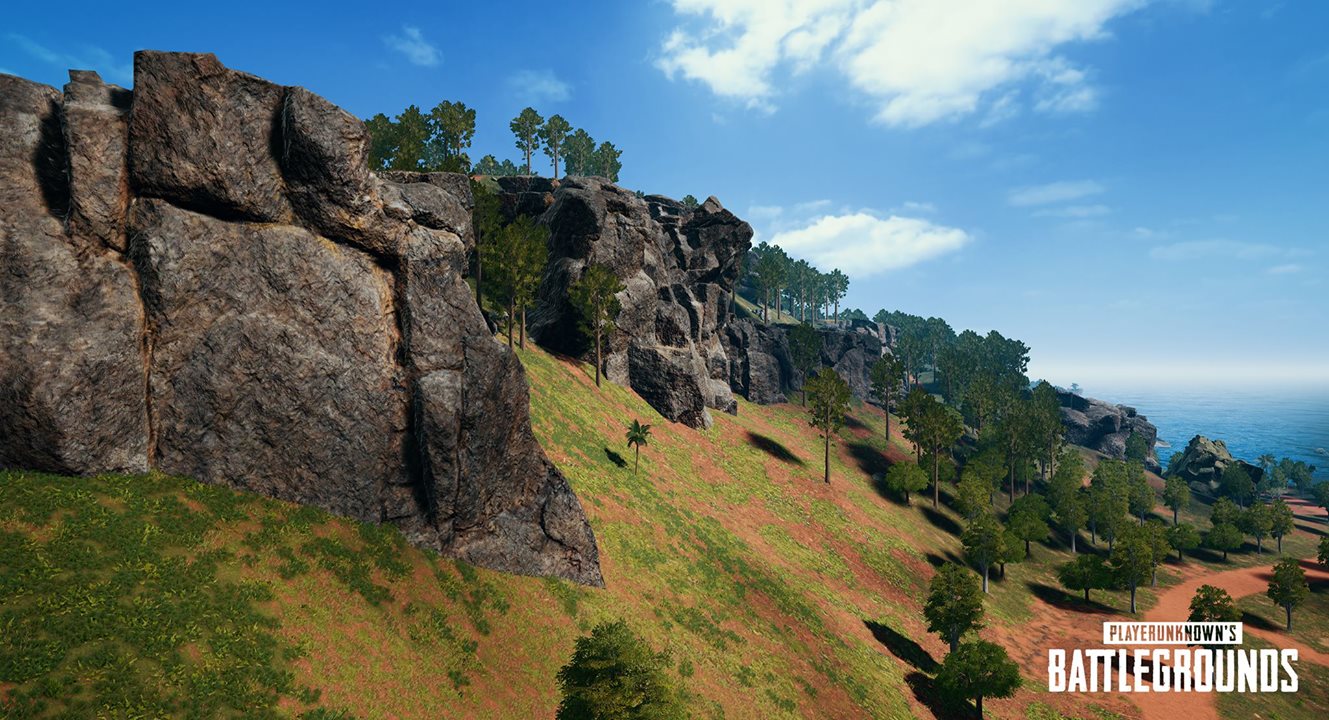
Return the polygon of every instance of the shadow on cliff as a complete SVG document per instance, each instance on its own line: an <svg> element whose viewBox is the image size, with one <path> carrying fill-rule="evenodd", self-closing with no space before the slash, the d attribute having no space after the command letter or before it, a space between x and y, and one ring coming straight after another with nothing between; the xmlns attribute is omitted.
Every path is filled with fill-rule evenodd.
<svg viewBox="0 0 1329 720"><path fill-rule="evenodd" d="M768 436L750 431L746 432L748 442L757 448L780 461L801 466L806 464L803 460L794 455L785 445Z"/></svg>

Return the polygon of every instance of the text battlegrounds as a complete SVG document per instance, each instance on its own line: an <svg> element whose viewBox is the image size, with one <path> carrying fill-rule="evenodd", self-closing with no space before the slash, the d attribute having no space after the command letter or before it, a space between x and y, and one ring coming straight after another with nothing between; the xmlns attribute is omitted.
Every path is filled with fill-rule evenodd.
<svg viewBox="0 0 1329 720"><path fill-rule="evenodd" d="M1104 622L1103 645L1136 646L1092 649L1049 649L1048 654L1048 688L1050 692L1136 692L1297 692L1298 676L1294 668L1298 658L1298 649L1244 649L1224 646L1241 645L1244 626L1239 622ZM1174 647L1138 647L1161 645Z"/></svg>

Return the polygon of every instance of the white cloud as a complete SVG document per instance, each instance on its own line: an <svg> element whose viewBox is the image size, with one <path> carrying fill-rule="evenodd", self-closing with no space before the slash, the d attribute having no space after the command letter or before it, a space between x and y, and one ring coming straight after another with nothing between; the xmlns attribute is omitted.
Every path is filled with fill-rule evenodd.
<svg viewBox="0 0 1329 720"><path fill-rule="evenodd" d="M508 86L525 102L531 103L552 102L564 102L571 98L571 87L565 82L559 79L552 70L520 70L508 78Z"/></svg>
<svg viewBox="0 0 1329 720"><path fill-rule="evenodd" d="M1098 99L1083 70L1056 53L1063 45L1106 38L1106 23L1145 4L1145 0L1079 0L1070 3L1047 0L711 0L671 0L683 23L667 36L656 64L667 76L702 82L716 95L764 110L773 110L784 71L796 75L823 66L832 68L873 104L875 119L888 125L912 127L970 114L986 106L992 123L1019 111L1015 87L1025 84L1033 89L1034 109L1043 112L1079 112L1095 108Z"/></svg>
<svg viewBox="0 0 1329 720"><path fill-rule="evenodd" d="M912 201L905 201L899 208L900 213L901 212L931 214L936 212L937 208L935 204L930 202L920 202Z"/></svg>
<svg viewBox="0 0 1329 720"><path fill-rule="evenodd" d="M1225 258L1243 260L1251 260L1285 255L1293 251L1267 244L1242 242L1222 239L1188 241L1153 247L1150 251L1150 256L1155 259L1164 260L1195 260L1207 258Z"/></svg>
<svg viewBox="0 0 1329 720"><path fill-rule="evenodd" d="M893 215L882 218L865 210L847 214L822 216L801 227L775 233L769 241L783 248L792 255L805 258L823 270L839 268L854 278L864 278L884 272L904 268L960 249L971 241L971 236L963 230L935 224L927 220Z"/></svg>
<svg viewBox="0 0 1329 720"><path fill-rule="evenodd" d="M116 62L114 57L102 48L94 46L84 46L76 53L52 50L28 37L14 33L9 33L5 37L17 47L38 60L65 69L84 69L97 70L107 81L127 86L133 83L132 58L122 62Z"/></svg>
<svg viewBox="0 0 1329 720"><path fill-rule="evenodd" d="M1271 275L1277 275L1292 274L1300 272L1303 269L1301 265L1293 263L1288 263L1275 266L1268 268L1265 272Z"/></svg>
<svg viewBox="0 0 1329 720"><path fill-rule="evenodd" d="M389 35L384 38L385 44L391 49L403 55L413 64L426 67L436 66L440 62L441 54L435 46L426 41L418 28L403 25L401 35Z"/></svg>
<svg viewBox="0 0 1329 720"><path fill-rule="evenodd" d="M1014 189L1008 193L1008 201L1012 206L1021 207L1037 206L1070 201L1102 193L1105 189L1100 183L1090 180L1063 181Z"/></svg>
<svg viewBox="0 0 1329 720"><path fill-rule="evenodd" d="M1103 216L1111 213L1111 209L1107 206L1102 204L1095 204L1091 205L1071 205L1063 207L1039 210L1032 214L1036 217L1046 217L1076 219L1084 219Z"/></svg>

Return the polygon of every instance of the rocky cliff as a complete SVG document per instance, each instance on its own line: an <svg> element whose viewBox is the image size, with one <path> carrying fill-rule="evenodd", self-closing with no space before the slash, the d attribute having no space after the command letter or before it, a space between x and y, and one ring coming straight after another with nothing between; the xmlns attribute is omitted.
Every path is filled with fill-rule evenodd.
<svg viewBox="0 0 1329 720"><path fill-rule="evenodd" d="M1061 418L1066 431L1066 442L1095 450L1115 459L1125 459L1126 442L1132 433L1140 433L1150 450L1145 464L1152 470L1160 470L1154 446L1157 440L1157 428L1134 408L1122 405L1117 405L1067 392L1058 391L1058 397L1061 404Z"/></svg>
<svg viewBox="0 0 1329 720"><path fill-rule="evenodd" d="M1263 476L1263 468L1242 460L1234 459L1223 440L1211 440L1204 436L1198 435L1192 438L1180 456L1170 462L1169 472L1191 483L1196 484L1206 493L1211 493L1217 490L1224 471L1235 463L1247 470L1253 482L1259 482Z"/></svg>
<svg viewBox="0 0 1329 720"><path fill-rule="evenodd" d="M368 136L361 122L316 95L227 69L211 55L137 52L133 92L105 84L92 72L74 72L62 91L0 74L0 465L71 474L159 470L305 503L364 521L395 523L414 542L492 569L559 576L590 584L601 584L594 536L570 487L537 445L530 428L525 374L516 358L492 338L461 274L472 245L466 177L410 174L376 177L367 167Z"/></svg>
<svg viewBox="0 0 1329 720"><path fill-rule="evenodd" d="M550 230L549 263L528 320L532 337L544 347L593 361L593 355L578 327L579 316L568 300L568 289L593 264L605 265L626 287L618 296L622 309L605 349L603 370L608 380L631 387L665 417L697 428L711 425L710 408L732 413L737 409L729 384L729 360L721 337L731 314L731 296L738 271L738 260L747 254L753 230L711 198L692 211L672 199L653 195L644 198L599 178L568 177L561 181L527 177L499 178L501 204L508 218L522 213L536 217Z"/></svg>
<svg viewBox="0 0 1329 720"><path fill-rule="evenodd" d="M763 404L784 402L787 396L801 388L805 377L794 367L785 326L767 325L751 319L732 320L725 328L724 343L729 363L729 383L732 390L752 402ZM875 323L860 323L844 328L822 328L818 331L822 340L820 365L833 368L847 381L854 396L862 400L871 400L870 367L889 351L893 328Z"/></svg>

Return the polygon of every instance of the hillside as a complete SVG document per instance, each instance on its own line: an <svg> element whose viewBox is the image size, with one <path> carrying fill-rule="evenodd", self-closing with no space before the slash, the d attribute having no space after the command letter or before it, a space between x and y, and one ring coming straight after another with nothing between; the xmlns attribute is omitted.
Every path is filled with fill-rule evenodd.
<svg viewBox="0 0 1329 720"><path fill-rule="evenodd" d="M860 406L839 436L829 486L820 482L819 440L797 405L757 406L740 401L738 416L717 413L714 428L702 431L666 422L633 392L610 383L596 390L586 367L534 348L519 353L530 375L532 416L536 436L582 500L601 550L605 590L478 569L410 547L396 532L269 499L163 476L68 478L22 473L0 474L0 697L6 718L109 715L388 717L551 717L559 697L554 677L577 637L602 620L623 618L657 648L669 650L696 717L905 717L930 715L936 702L927 673L944 654L942 643L926 632L919 609L932 562L958 557L957 518L917 497L911 508L878 492L871 475L908 454L900 438L885 446L879 410ZM1103 708L1041 691L1036 669L1043 653L1125 606L1120 593L1096 593L1092 614L1084 614L1056 588L1052 567L1067 556L1056 542L994 582L985 637L1004 643L1026 666L1027 687L1012 700L988 702L991 717L1137 715L1122 696L1103 696ZM636 475L622 429L634 417L654 426ZM1163 588L1200 566L1193 564L1159 573ZM1301 533L1287 542L1289 552L1304 554L1311 541ZM1253 556L1233 555L1234 565L1251 563Z"/></svg>

